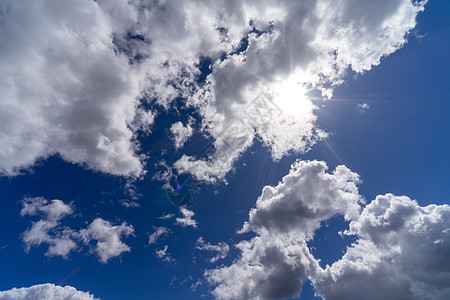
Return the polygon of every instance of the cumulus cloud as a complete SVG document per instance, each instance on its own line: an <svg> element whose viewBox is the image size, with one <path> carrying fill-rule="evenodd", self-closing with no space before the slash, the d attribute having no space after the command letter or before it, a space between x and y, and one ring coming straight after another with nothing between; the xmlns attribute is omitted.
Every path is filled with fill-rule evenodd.
<svg viewBox="0 0 450 300"><path fill-rule="evenodd" d="M154 225L153 230L154 228L154 233L152 233L149 237L149 244L155 244L161 237L165 237L169 236L172 232L169 228L165 227L155 227Z"/></svg>
<svg viewBox="0 0 450 300"><path fill-rule="evenodd" d="M405 36L415 25L415 17L423 8L424 2L412 2L408 0L366 2L345 0L337 1L264 1L257 4L245 1L233 7L224 6L242 24L249 24L243 32L246 45L240 52L230 53L224 60L214 62L206 83L189 99L189 103L199 108L205 129L214 138L214 151L208 154L208 160L199 160L192 156L184 156L174 164L178 171L194 174L198 179L214 181L225 176L236 160L253 142L256 136L270 149L275 160L290 152L306 152L316 141L325 137L325 133L315 127L316 117L314 113L315 108L307 92L313 89L321 90L323 98L331 98L333 87L341 83L349 68L356 72L364 72L380 62L381 57L389 55L401 47L406 41ZM228 29L229 24L225 23L223 28Z"/></svg>
<svg viewBox="0 0 450 300"><path fill-rule="evenodd" d="M157 249L155 252L156 256L161 260L168 263L173 263L176 261L170 255L170 254L168 251L168 247L166 244L165 247L162 249Z"/></svg>
<svg viewBox="0 0 450 300"><path fill-rule="evenodd" d="M177 224L183 227L186 227L191 226L195 228L197 228L197 223L193 218L195 214L194 212L184 207L180 207L180 211L183 216L175 219L176 223Z"/></svg>
<svg viewBox="0 0 450 300"><path fill-rule="evenodd" d="M97 217L87 228L80 231L80 235L87 244L91 241L96 241L95 246L95 251L101 263L107 263L109 259L120 255L122 252L131 252L130 247L121 241L121 237L126 237L130 235L134 232L133 226L125 224L125 222L120 225L112 225L110 222Z"/></svg>
<svg viewBox="0 0 450 300"><path fill-rule="evenodd" d="M136 98L140 95L139 86L142 76L137 67L131 68L125 55L115 54L111 36L113 30L110 18L95 1L67 1L63 5L57 1L38 1L31 3L12 1L2 1L0 8L2 15L0 38L9 42L0 46L1 90L0 130L3 147L0 151L0 173L12 176L30 166L39 158L44 158L57 153L67 161L84 165L103 172L121 175L138 175L143 172L141 159L136 153L137 148L130 125L139 123L135 118L139 110ZM149 122L149 118L140 119Z"/></svg>
<svg viewBox="0 0 450 300"><path fill-rule="evenodd" d="M181 106L187 106L194 118L200 116L200 131L213 139L211 151L202 156L182 156L174 165L178 172L191 173L199 179L213 181L224 178L240 155L258 138L270 150L275 161L290 152L303 153L326 134L315 126L315 107L308 92L313 89L320 90L325 98L331 97L333 87L341 83L349 67L356 72L364 72L406 43L405 35L415 27L415 17L423 8L425 1L396 0L370 1L339 0L301 1L241 1L237 3L223 0L210 2L198 1L70 1L63 6L56 1L38 1L31 5L9 0L1 2L2 21L0 29L1 39L10 41L0 47L2 104L0 129L3 147L0 151L0 173L8 175L17 174L40 158L59 153L63 159L111 174L137 176L143 173L144 155L140 155L140 146L136 138L138 132L149 133L156 114L143 108L155 104L168 109L176 99L183 99ZM176 147L181 148L183 143L192 133L189 125L176 124L173 130ZM203 61L208 61L209 76L200 72Z"/></svg>
<svg viewBox="0 0 450 300"><path fill-rule="evenodd" d="M448 255L450 248L450 207L446 205L431 205L423 207L406 196L380 195L365 207L356 187L358 176L343 166L338 166L333 173L327 173L325 163L316 161L308 162L296 161L289 172L276 187L266 186L257 201L256 207L250 211L249 220L245 223L241 232L252 231L257 235L249 240L244 240L235 245L242 253L231 265L208 270L204 273L208 282L214 285L213 295L219 299L251 298L260 299L278 299L298 296L305 280L310 278L317 294L325 299L447 299L450 295L450 261ZM346 251L343 257L324 269L320 267L319 260L312 255L307 242L314 238L314 232L321 227L321 222L331 219L334 215L342 215L350 222L345 234L354 236L356 240Z"/></svg>
<svg viewBox="0 0 450 300"><path fill-rule="evenodd" d="M33 216L42 216L41 220L32 223L32 227L24 232L22 235L22 240L25 244L27 252L33 246L38 246L44 243L49 245L48 249L45 255L50 256L61 256L66 258L70 251L74 250L77 246L72 237L75 231L67 227L61 227L60 219L73 213L72 205L66 205L60 200L56 199L49 201L47 199L40 197L36 197L34 198L25 198L22 202L23 207L20 213L22 217L26 215Z"/></svg>
<svg viewBox="0 0 450 300"><path fill-rule="evenodd" d="M359 216L361 198L358 193L356 184L359 180L358 176L343 166L338 166L333 173L326 173L327 167L324 162L314 161L297 161L292 166L290 171L276 187L266 186L257 201L256 207L250 211L249 221L245 223L241 232L252 230L257 234L253 239L242 241L235 246L241 251L240 256L232 265L209 270L205 274L208 281L216 285L213 294L219 299L245 299L249 298L262 299L273 299L295 297L300 294L303 283L309 275L317 272L320 268L318 262L309 251L306 242L313 238L314 231L320 228L320 223L338 214L344 215L347 220Z"/></svg>
<svg viewBox="0 0 450 300"><path fill-rule="evenodd" d="M350 228L347 233L358 236L358 241L348 248L342 259L327 267L315 280L315 287L318 294L327 299L347 299L351 294L353 298L370 299L448 299L450 295L450 236L450 207L446 205L431 205L424 207L419 206L417 202L405 196L395 196L391 194L377 196L375 200L365 207L359 218L350 223Z"/></svg>
<svg viewBox="0 0 450 300"><path fill-rule="evenodd" d="M10 290L6 291L0 291L0 300L28 300L37 299L60 300L94 300L99 298L96 298L88 292L82 292L77 290L73 287L69 286L64 286L64 287L55 285L53 284L48 283L44 284L40 284L25 288L14 288Z"/></svg>
<svg viewBox="0 0 450 300"><path fill-rule="evenodd" d="M118 256L124 252L129 252L130 248L120 240L122 237L126 237L133 233L133 226L125 224L125 222L120 225L113 225L109 222L100 218L95 219L86 229L74 230L69 226L61 224L61 219L73 213L73 209L72 204L68 205L60 200L55 199L50 201L41 197L25 198L22 202L23 207L21 211L22 216L28 215L42 217L37 222L33 222L31 228L26 230L21 236L26 248L29 252L32 246L39 246L42 244L49 244L48 249L45 255L50 256L61 256L67 259L70 252L78 248L80 240L87 244L92 241L96 242L94 249L102 263L106 263L110 258Z"/></svg>
<svg viewBox="0 0 450 300"><path fill-rule="evenodd" d="M193 133L193 129L191 125L191 122L189 123L185 126L183 126L183 123L179 121L171 125L170 130L170 131L173 136L174 144L175 144L175 148L178 149L182 148L185 142L191 137Z"/></svg>
<svg viewBox="0 0 450 300"><path fill-rule="evenodd" d="M214 245L210 243L206 243L203 238L204 237L199 237L196 243L196 249L204 251L210 251L217 252L217 255L213 257L209 260L211 263L214 263L220 259L224 259L228 254L229 250L229 246L228 244L224 242L220 242L216 245Z"/></svg>

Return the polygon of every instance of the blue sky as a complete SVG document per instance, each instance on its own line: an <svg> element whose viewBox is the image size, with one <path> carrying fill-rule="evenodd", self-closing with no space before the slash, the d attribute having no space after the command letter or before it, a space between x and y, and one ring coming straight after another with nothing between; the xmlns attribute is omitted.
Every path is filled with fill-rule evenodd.
<svg viewBox="0 0 450 300"><path fill-rule="evenodd" d="M0 119L0 202L0 299L275 299L348 299L349 295L364 299L448 299L450 292L450 211L449 204L450 136L449 100L450 6L447 1L381 1L376 4L348 0L281 2L267 0L257 7L248 0L232 5L228 2L151 2L82 1L51 2L0 2L0 68L1 72ZM188 201L176 206L172 201L183 196Z"/></svg>

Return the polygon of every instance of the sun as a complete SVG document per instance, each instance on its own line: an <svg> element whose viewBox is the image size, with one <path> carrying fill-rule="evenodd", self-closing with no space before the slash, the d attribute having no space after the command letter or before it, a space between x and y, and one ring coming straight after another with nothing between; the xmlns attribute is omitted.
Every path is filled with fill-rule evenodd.
<svg viewBox="0 0 450 300"><path fill-rule="evenodd" d="M274 102L285 114L290 115L296 117L303 117L311 112L313 108L313 105L311 101L307 96L307 90L302 83L301 83L293 77L289 77L288 79L278 82L273 86L274 90Z"/></svg>

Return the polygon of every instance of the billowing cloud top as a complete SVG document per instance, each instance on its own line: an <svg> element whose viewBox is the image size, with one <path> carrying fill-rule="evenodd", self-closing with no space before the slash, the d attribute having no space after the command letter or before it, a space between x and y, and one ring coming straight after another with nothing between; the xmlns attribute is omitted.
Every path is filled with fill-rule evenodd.
<svg viewBox="0 0 450 300"><path fill-rule="evenodd" d="M341 165L331 174L325 172L327 166L322 162L296 162L290 171L277 186L264 188L255 208L250 211L249 221L244 225L244 229L254 231L257 235L249 240L244 240L235 245L242 253L230 266L222 266L205 272L206 279L215 286L212 294L219 299L279 299L299 296L305 279L311 279L317 294L325 299L447 299L450 294L450 259L448 255L450 248L450 207L446 205L419 206L417 202L405 196L380 195L364 208L355 185L359 177ZM344 234L355 236L356 241L347 248L343 257L324 269L319 265L319 260L313 256L307 244L314 236L315 231L320 228L320 222L328 220L337 215L342 215L350 221L348 230Z"/></svg>
<svg viewBox="0 0 450 300"><path fill-rule="evenodd" d="M212 137L214 149L203 158L184 155L173 165L178 172L192 173L198 179L213 181L224 177L237 159L257 137L271 150L274 160L290 152L303 152L326 134L315 126L314 106L308 93L312 89L320 90L325 98L331 96L333 86L341 83L348 69L361 73L379 63L381 58L395 51L405 43L405 36L415 25L415 15L423 9L425 1L395 0L372 1L330 0L278 1L148 1L66 1L63 6L59 1L36 1L30 3L7 0L0 3L0 39L9 42L0 44L0 104L0 139L3 146L0 150L0 172L4 175L16 175L39 159L58 153L65 160L110 174L136 176L144 174L145 157L137 139L139 132L149 132L157 109L173 106L173 100L181 96L185 101L183 105L194 109L200 118L200 130ZM177 126L172 127L177 149L192 133L191 128ZM202 64L209 64L206 71L201 72Z"/></svg>
<svg viewBox="0 0 450 300"><path fill-rule="evenodd" d="M74 288L70 286L66 286L62 287L47 283L48 284L42 284L36 285L26 288L14 288L10 290L6 291L0 291L0 300L30 300L35 299L58 300L95 300L94 296L87 292L78 291Z"/></svg>

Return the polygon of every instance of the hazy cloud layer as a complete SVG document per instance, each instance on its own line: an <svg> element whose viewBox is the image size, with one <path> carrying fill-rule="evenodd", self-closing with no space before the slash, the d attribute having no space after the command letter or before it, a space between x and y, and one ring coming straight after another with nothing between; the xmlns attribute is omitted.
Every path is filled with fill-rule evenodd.
<svg viewBox="0 0 450 300"><path fill-rule="evenodd" d="M47 283L45 284L40 284L25 288L14 288L10 290L6 291L0 291L0 300L32 300L36 299L57 300L95 300L94 296L87 292L77 291L74 287L68 286L63 287L54 285L54 284Z"/></svg>

